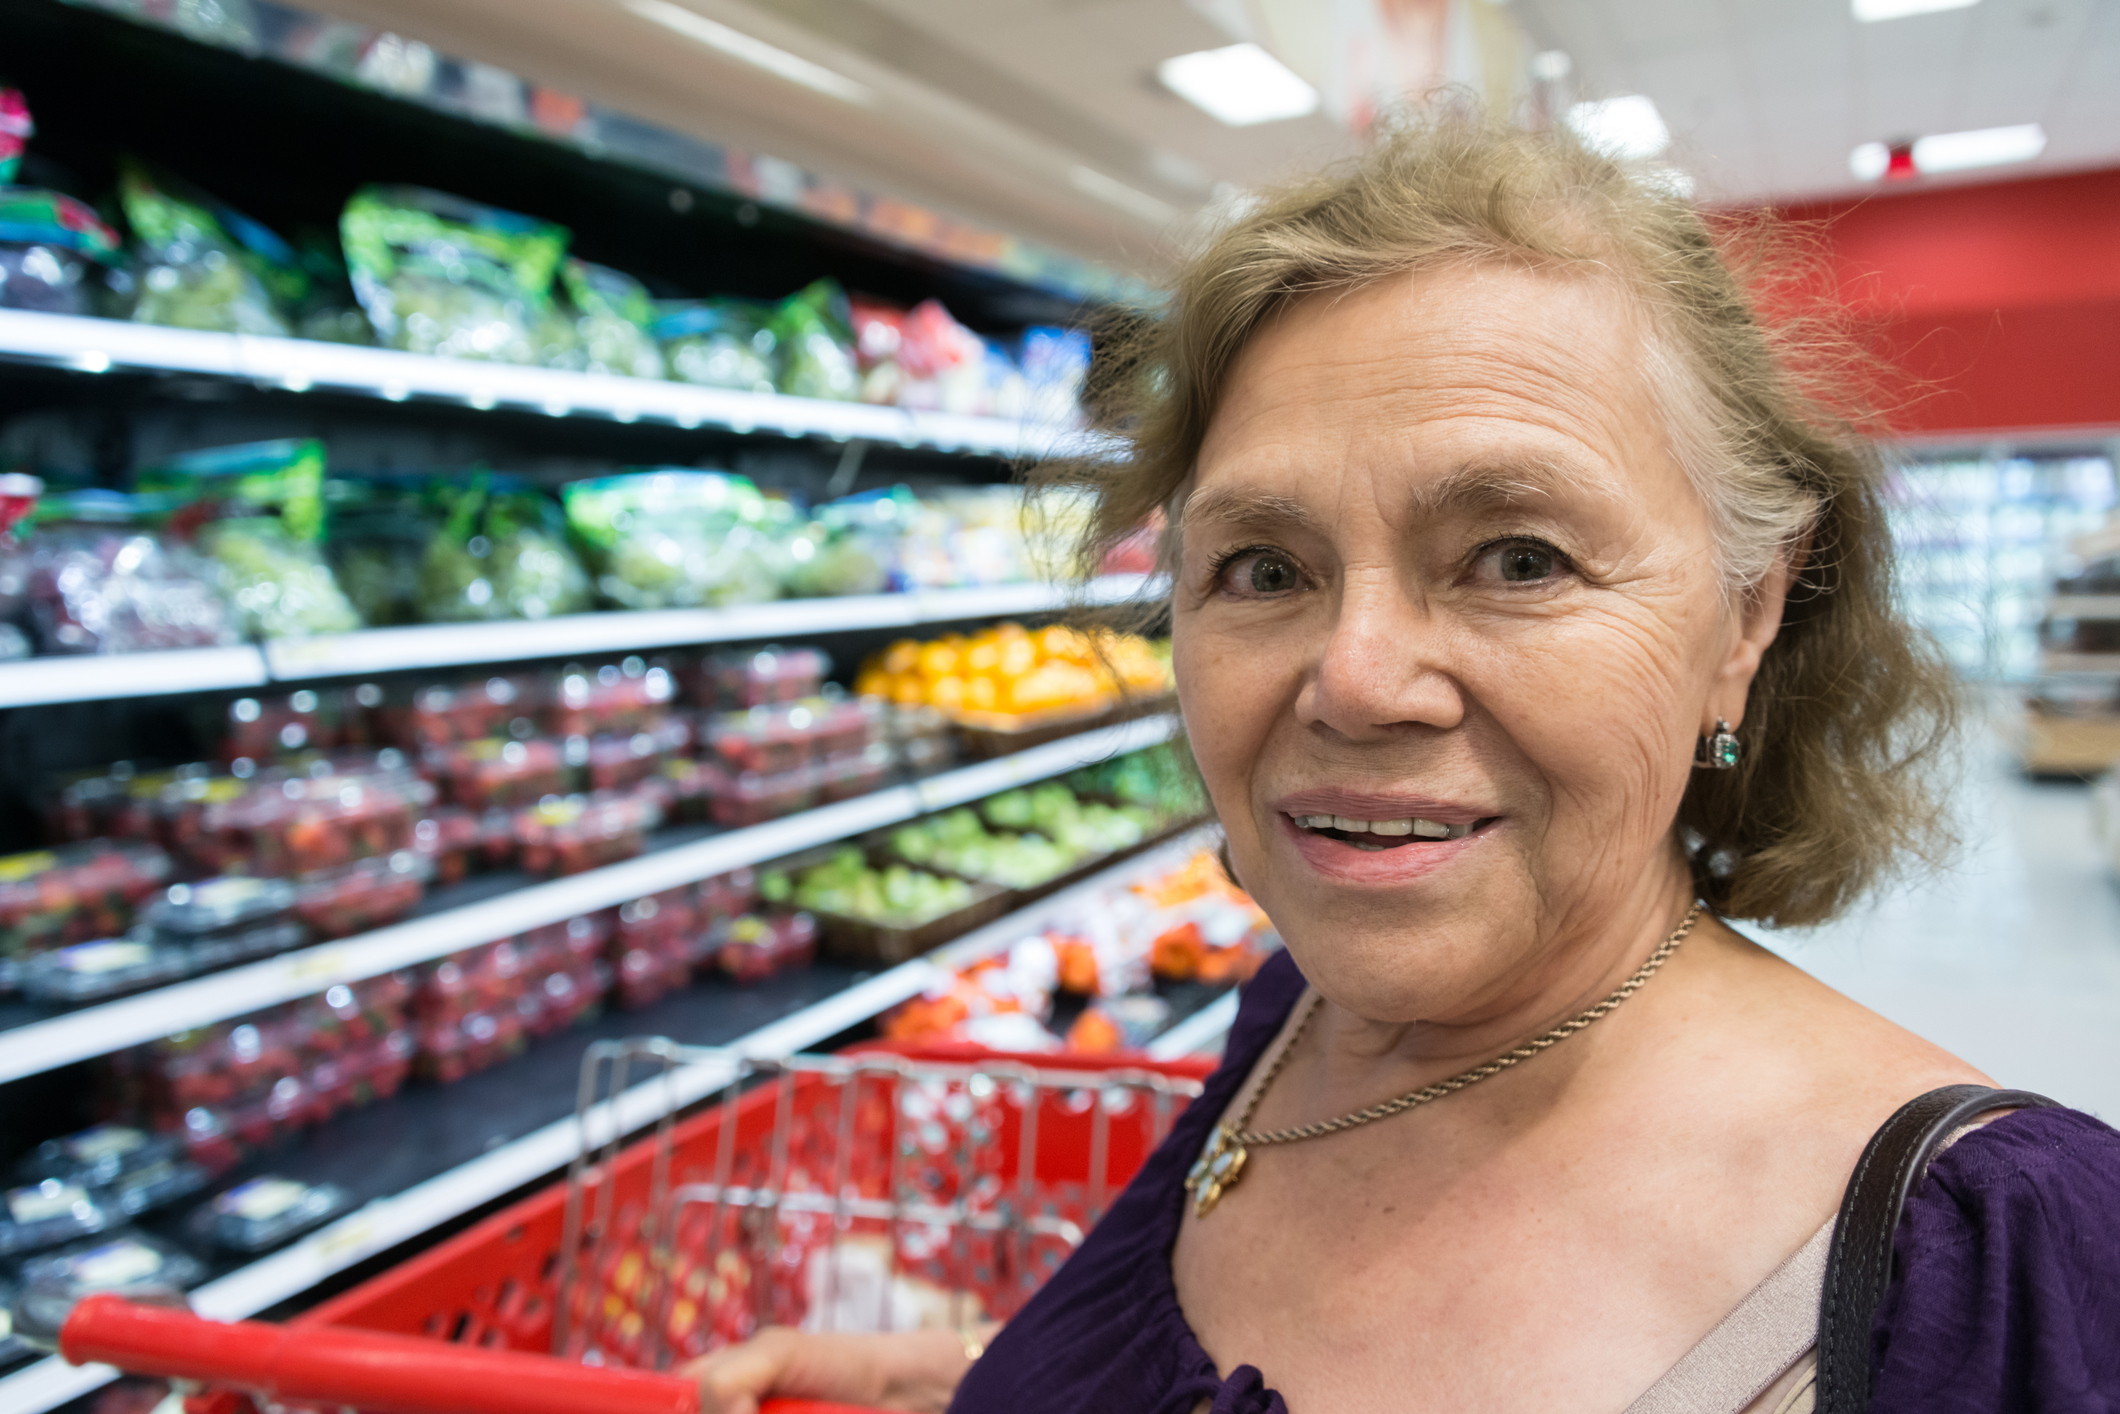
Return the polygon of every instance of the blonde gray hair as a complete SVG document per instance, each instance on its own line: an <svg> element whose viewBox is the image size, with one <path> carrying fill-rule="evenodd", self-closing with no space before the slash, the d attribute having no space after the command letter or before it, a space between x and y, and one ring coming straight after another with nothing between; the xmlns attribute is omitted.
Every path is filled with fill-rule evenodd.
<svg viewBox="0 0 2120 1414"><path fill-rule="evenodd" d="M1895 610L1881 458L1845 408L1830 407L1819 389L1855 363L1800 321L1764 322L1732 251L1763 248L1758 227L1714 231L1693 206L1556 130L1532 132L1449 110L1387 127L1359 159L1265 198L1211 234L1180 268L1167 309L1108 332L1091 403L1121 454L1040 467L1037 481L1088 487L1095 501L1082 562L1088 564L1162 514L1164 563L1170 564L1192 467L1236 359L1259 326L1294 301L1458 263L1499 263L1613 279L1647 317L1646 371L1678 461L1707 505L1724 582L1733 599L1749 592L1786 555L1795 572L1781 633L1764 657L1740 731L1744 757L1736 770L1696 772L1677 818L1701 896L1722 915L1792 925L1819 922L1843 910L1909 855L1935 859L1948 843L1933 770L1949 743L1956 696L1945 668ZM1772 255L1755 263L1765 279L1787 271Z"/></svg>

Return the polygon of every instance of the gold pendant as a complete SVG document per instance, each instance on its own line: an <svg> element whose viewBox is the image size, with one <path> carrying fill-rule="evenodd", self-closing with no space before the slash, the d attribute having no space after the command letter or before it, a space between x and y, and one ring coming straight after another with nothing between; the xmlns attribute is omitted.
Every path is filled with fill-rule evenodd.
<svg viewBox="0 0 2120 1414"><path fill-rule="evenodd" d="M1203 1219L1210 1214L1225 1191L1235 1186L1241 1175L1248 1153L1238 1139L1238 1131L1234 1126L1222 1125L1216 1128L1185 1180L1185 1189L1193 1198L1196 1216Z"/></svg>

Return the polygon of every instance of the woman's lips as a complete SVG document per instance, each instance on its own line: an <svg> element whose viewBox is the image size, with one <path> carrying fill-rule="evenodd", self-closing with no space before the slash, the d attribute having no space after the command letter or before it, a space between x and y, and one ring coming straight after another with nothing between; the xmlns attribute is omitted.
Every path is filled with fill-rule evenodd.
<svg viewBox="0 0 2120 1414"><path fill-rule="evenodd" d="M1445 869L1469 850L1483 848L1504 819L1498 816L1473 817L1462 807L1450 808L1424 803L1433 814L1408 813L1394 817L1381 811L1367 818L1321 808L1322 797L1291 797L1301 808L1295 811L1275 808L1280 830L1304 862L1319 873L1340 882L1378 885L1408 883ZM1403 834L1392 831L1307 828L1297 820L1329 814L1348 823L1411 822L1413 828ZM1387 802L1373 797L1356 799L1334 793L1332 803L1359 809L1405 809L1404 800ZM1434 837L1434 826L1446 829L1446 837Z"/></svg>

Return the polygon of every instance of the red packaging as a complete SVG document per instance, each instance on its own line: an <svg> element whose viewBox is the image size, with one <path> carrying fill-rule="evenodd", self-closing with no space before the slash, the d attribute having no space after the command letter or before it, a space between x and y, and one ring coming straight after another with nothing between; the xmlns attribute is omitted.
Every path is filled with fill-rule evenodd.
<svg viewBox="0 0 2120 1414"><path fill-rule="evenodd" d="M574 772L567 743L545 738L502 740L487 738L427 748L422 760L427 774L438 782L450 803L478 812L495 807L521 808L549 796L566 794L573 788Z"/></svg>
<svg viewBox="0 0 2120 1414"><path fill-rule="evenodd" d="M770 647L759 650L712 654L699 661L692 674L688 696L700 706L732 710L789 702L818 694L830 669L830 658L819 649Z"/></svg>
<svg viewBox="0 0 2120 1414"><path fill-rule="evenodd" d="M615 918L611 913L599 913L536 929L516 940L523 962L526 985L518 1005L530 1034L540 1037L558 1032L598 1008L611 982L611 970L601 956L614 930Z"/></svg>
<svg viewBox="0 0 2120 1414"><path fill-rule="evenodd" d="M630 1009L648 1005L690 983L695 942L700 932L694 889L688 886L630 902L620 907L612 945L615 962L615 990L620 1005Z"/></svg>
<svg viewBox="0 0 2120 1414"><path fill-rule="evenodd" d="M419 1026L416 1030L417 1066L421 1073L439 1083L452 1083L520 1054L526 1044L526 1030L518 1010L512 1003L501 1011L471 1013L458 1021Z"/></svg>
<svg viewBox="0 0 2120 1414"><path fill-rule="evenodd" d="M715 823L726 827L738 827L757 824L811 808L818 802L819 783L815 769L805 767L772 775L715 773L709 811Z"/></svg>
<svg viewBox="0 0 2120 1414"><path fill-rule="evenodd" d="M267 877L292 877L414 847L414 828L433 802L433 786L409 773L399 752L387 750L363 761L315 762L307 773L262 773L238 799L207 806L198 823L213 866L223 872L244 872Z"/></svg>
<svg viewBox="0 0 2120 1414"><path fill-rule="evenodd" d="M662 761L658 775L649 782L656 790L666 821L696 823L708 820L712 793L721 773L690 758Z"/></svg>
<svg viewBox="0 0 2120 1414"><path fill-rule="evenodd" d="M171 860L161 848L144 842L90 841L0 858L0 959L120 933L132 923L135 910L171 876Z"/></svg>
<svg viewBox="0 0 2120 1414"><path fill-rule="evenodd" d="M818 935L816 920L807 912L766 915L748 914L720 923L714 931L711 953L715 966L738 983L752 983L785 971L808 966L814 961Z"/></svg>
<svg viewBox="0 0 2120 1414"><path fill-rule="evenodd" d="M428 855L409 849L306 876L296 883L295 914L319 940L346 937L397 922L419 904L434 867Z"/></svg>
<svg viewBox="0 0 2120 1414"><path fill-rule="evenodd" d="M304 1077L319 1119L395 1096L410 1073L417 1048L412 1031L402 1028L316 1062Z"/></svg>
<svg viewBox="0 0 2120 1414"><path fill-rule="evenodd" d="M667 758L681 755L692 743L692 727L681 718L673 716L652 727L626 735L606 735L583 740L579 738L569 739L570 756L578 752L586 786L591 791L619 790L655 776Z"/></svg>
<svg viewBox="0 0 2120 1414"><path fill-rule="evenodd" d="M449 1027L474 1014L510 1011L525 986L522 952L511 939L466 949L422 968L412 1005L413 1017L422 1028Z"/></svg>
<svg viewBox="0 0 2120 1414"><path fill-rule="evenodd" d="M758 886L755 872L748 866L701 881L697 887L699 915L702 923L731 918L753 910L758 900Z"/></svg>
<svg viewBox="0 0 2120 1414"><path fill-rule="evenodd" d="M592 736L619 733L628 734L655 726L667 716L676 688L668 670L636 656L591 670L570 666L544 696L540 713L545 731L561 736Z"/></svg>
<svg viewBox="0 0 2120 1414"><path fill-rule="evenodd" d="M328 750L357 744L361 736L343 692L304 689L278 696L237 698L227 705L220 754L225 763L245 758L258 763L284 754L310 750Z"/></svg>
<svg viewBox="0 0 2120 1414"><path fill-rule="evenodd" d="M444 885L458 883L475 870L487 867L484 833L480 816L464 808L451 806L437 809L415 824L413 848L430 860L435 882Z"/></svg>
<svg viewBox="0 0 2120 1414"><path fill-rule="evenodd" d="M542 692L542 684L535 676L495 676L479 683L409 687L366 684L355 690L355 699L366 709L373 740L412 752L509 733L519 719L529 731L528 717Z"/></svg>
<svg viewBox="0 0 2120 1414"><path fill-rule="evenodd" d="M551 800L517 814L515 822L520 867L531 873L549 876L569 875L637 856L645 850L647 835L661 823L661 805L653 794L638 792L626 794L608 793Z"/></svg>
<svg viewBox="0 0 2120 1414"><path fill-rule="evenodd" d="M56 843L92 839L152 839L154 817L149 805L154 791L149 785L174 773L138 773L130 762L117 762L105 770L69 777L53 791L46 805L46 837ZM181 768L204 776L211 768L201 765Z"/></svg>
<svg viewBox="0 0 2120 1414"><path fill-rule="evenodd" d="M880 742L859 755L825 761L813 768L820 803L831 803L870 793L882 787L891 775L892 759L889 747Z"/></svg>

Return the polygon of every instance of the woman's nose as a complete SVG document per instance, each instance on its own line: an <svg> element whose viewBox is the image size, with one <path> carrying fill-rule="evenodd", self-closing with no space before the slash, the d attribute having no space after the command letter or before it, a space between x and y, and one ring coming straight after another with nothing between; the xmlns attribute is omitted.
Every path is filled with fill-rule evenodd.
<svg viewBox="0 0 2120 1414"><path fill-rule="evenodd" d="M1397 734L1409 725L1448 729L1462 721L1466 707L1461 689L1449 670L1449 635L1429 608L1401 585L1379 576L1375 579L1350 579L1340 590L1335 616L1297 703L1298 718L1352 740Z"/></svg>

